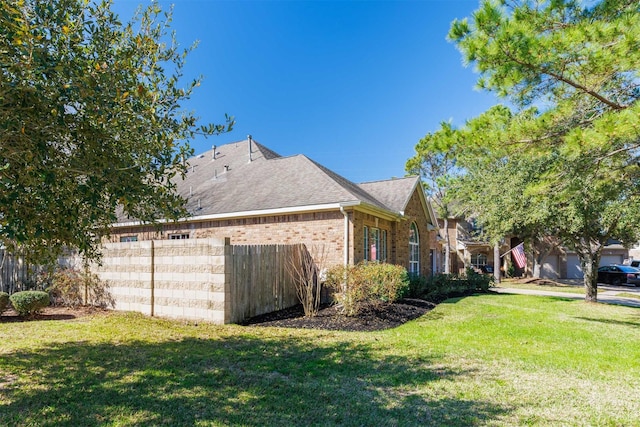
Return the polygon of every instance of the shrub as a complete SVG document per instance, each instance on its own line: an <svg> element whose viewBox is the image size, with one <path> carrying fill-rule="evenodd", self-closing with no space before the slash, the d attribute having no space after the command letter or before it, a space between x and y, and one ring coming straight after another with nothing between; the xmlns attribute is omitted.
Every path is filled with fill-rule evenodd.
<svg viewBox="0 0 640 427"><path fill-rule="evenodd" d="M100 306L105 306L112 305L112 300L107 290L106 284L102 283L97 275L90 272L71 268L61 268L52 273L48 279L50 285L48 289L55 304L64 306L75 307L85 304Z"/></svg>
<svg viewBox="0 0 640 427"><path fill-rule="evenodd" d="M37 314L41 309L49 305L49 293L42 291L23 291L14 293L10 296L10 300L14 308L18 313L19 315L24 316Z"/></svg>
<svg viewBox="0 0 640 427"><path fill-rule="evenodd" d="M480 274L471 269L467 269L465 275L460 276L447 274L438 274L427 279L423 278L415 278L411 280L416 282L412 286L412 291L420 292L413 295L424 298L430 301L435 302L443 300L449 297L463 295L475 292L486 292L494 283L494 277L489 275Z"/></svg>
<svg viewBox="0 0 640 427"><path fill-rule="evenodd" d="M0 292L0 314L8 307L9 303L9 294L5 292Z"/></svg>
<svg viewBox="0 0 640 427"><path fill-rule="evenodd" d="M466 279L468 282L468 287L473 290L483 292L487 292L490 287L494 286L495 279L493 275L481 274L472 269L468 268L466 272Z"/></svg>
<svg viewBox="0 0 640 427"><path fill-rule="evenodd" d="M306 245L300 244L293 247L290 256L287 260L286 265L286 269L293 281L298 298L302 305L304 310L305 316L312 317L318 314L321 301L321 283L322 270L327 254L327 252L324 245L317 246L315 245L311 247L311 252L307 250Z"/></svg>
<svg viewBox="0 0 640 427"><path fill-rule="evenodd" d="M343 305L345 313L350 316L356 316L365 304L379 304L385 302L393 302L405 296L409 289L409 279L406 269L400 266L382 263L369 263L365 262L352 266L335 266L328 271L326 284L336 290L336 296Z"/></svg>
<svg viewBox="0 0 640 427"><path fill-rule="evenodd" d="M412 297L419 297L423 296L426 292L430 284L430 280L429 280L424 276L416 274L410 274L408 294L407 296Z"/></svg>

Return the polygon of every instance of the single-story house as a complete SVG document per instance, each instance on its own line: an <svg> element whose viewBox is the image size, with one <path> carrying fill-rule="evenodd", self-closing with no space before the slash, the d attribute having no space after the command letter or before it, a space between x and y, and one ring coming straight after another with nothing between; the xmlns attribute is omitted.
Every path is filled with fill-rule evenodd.
<svg viewBox="0 0 640 427"><path fill-rule="evenodd" d="M405 266L412 273L430 275L435 269L438 228L434 212L424 193L419 177L408 177L356 184L303 155L282 157L249 137L243 141L222 145L188 159L188 172L185 179L177 183L178 192L187 200L188 217L176 222L165 222L159 227L123 217L113 227L110 242L117 242L168 239L229 238L233 245L305 243L312 254L323 248L327 267L338 264L353 264L365 260L373 260Z"/></svg>

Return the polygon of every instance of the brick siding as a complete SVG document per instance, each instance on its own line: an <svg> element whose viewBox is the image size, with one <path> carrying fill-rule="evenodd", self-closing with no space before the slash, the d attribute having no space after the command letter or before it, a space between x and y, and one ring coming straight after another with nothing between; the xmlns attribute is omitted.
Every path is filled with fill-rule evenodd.
<svg viewBox="0 0 640 427"><path fill-rule="evenodd" d="M152 226L120 228L116 229L110 238L110 242L118 242L121 236L136 236L138 240L167 239L173 234L188 234L190 239L229 237L232 245L254 244L305 244L311 253L323 246L326 253L324 267L342 264L344 260L344 215L339 211L321 212L205 221L185 223L165 224L160 231ZM426 216L417 190L411 198L405 211L405 218L399 221L393 221L358 211L349 210L349 263L358 263L364 259L364 226L387 231L387 261L409 268L409 234L411 225L414 221L418 228L420 243L420 272L424 275L431 275L430 250L437 247L435 231L429 230L429 222Z"/></svg>

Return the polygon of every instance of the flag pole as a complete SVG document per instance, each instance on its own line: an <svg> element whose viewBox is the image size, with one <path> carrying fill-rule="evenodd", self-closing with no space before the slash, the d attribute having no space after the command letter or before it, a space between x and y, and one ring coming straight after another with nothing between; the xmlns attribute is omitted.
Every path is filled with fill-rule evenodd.
<svg viewBox="0 0 640 427"><path fill-rule="evenodd" d="M519 246L524 245L524 242L521 242L521 243L512 248L508 251L501 255L500 254L500 258L501 258L510 253Z"/></svg>
<svg viewBox="0 0 640 427"><path fill-rule="evenodd" d="M508 251L501 255L500 254L500 258L501 258L508 254L512 252L514 248L516 247L512 248Z"/></svg>

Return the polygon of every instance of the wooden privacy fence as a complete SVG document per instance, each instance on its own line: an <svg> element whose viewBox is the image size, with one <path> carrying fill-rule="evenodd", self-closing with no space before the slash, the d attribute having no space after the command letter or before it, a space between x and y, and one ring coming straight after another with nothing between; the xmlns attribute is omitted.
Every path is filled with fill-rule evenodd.
<svg viewBox="0 0 640 427"><path fill-rule="evenodd" d="M298 249L300 245L247 245L237 246L233 245L231 249L230 259L231 265L231 271L229 295L229 308L232 314L233 323L262 314L290 307L298 302L295 287L287 270L287 263L291 262L293 251Z"/></svg>
<svg viewBox="0 0 640 427"><path fill-rule="evenodd" d="M0 292L12 293L33 288L37 275L43 269L37 266L28 264L23 257L14 255L7 253L4 249L0 249Z"/></svg>
<svg viewBox="0 0 640 427"><path fill-rule="evenodd" d="M21 291L35 289L38 287L36 282L39 274L48 270L48 267L28 263L23 256L11 254L0 248L0 292L6 292L10 294ZM57 261L57 266L62 267L76 267L82 264L80 258L71 251L64 256L60 257Z"/></svg>

